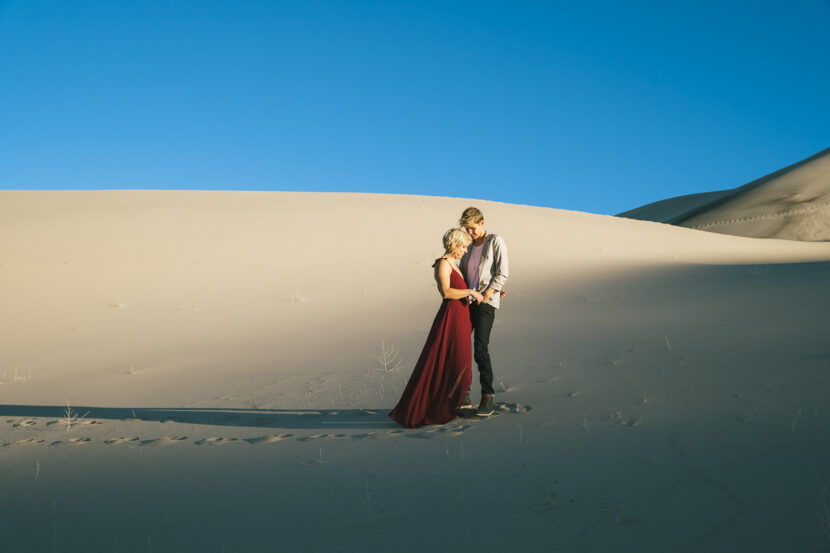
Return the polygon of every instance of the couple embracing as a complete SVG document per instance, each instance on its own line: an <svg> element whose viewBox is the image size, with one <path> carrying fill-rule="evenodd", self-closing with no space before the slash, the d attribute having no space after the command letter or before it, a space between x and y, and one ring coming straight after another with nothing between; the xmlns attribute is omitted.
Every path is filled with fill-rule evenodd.
<svg viewBox="0 0 830 553"><path fill-rule="evenodd" d="M463 212L459 222L460 228L449 229L443 237L444 255L434 263L434 277L443 300L420 356L399 402L389 416L404 427L413 428L431 424L443 424L454 419L463 407L480 416L488 416L494 412L493 372L489 352L490 333L508 275L508 262L506 246L502 237L486 232L483 213L473 206ZM481 400L476 409L470 403L470 388L472 381L472 355L470 341L472 332L475 356L481 382Z"/></svg>

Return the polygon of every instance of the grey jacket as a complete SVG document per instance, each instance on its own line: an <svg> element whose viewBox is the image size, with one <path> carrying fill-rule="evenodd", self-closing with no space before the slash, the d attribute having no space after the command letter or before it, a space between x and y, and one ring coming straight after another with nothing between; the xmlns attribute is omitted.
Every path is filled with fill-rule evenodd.
<svg viewBox="0 0 830 553"><path fill-rule="evenodd" d="M498 309L500 304L500 290L504 287L509 275L507 248L503 238L494 234L486 234L484 248L481 256L477 291L483 293L489 286L495 291L492 295L488 304ZM468 273L469 251L460 260L459 267L466 280Z"/></svg>

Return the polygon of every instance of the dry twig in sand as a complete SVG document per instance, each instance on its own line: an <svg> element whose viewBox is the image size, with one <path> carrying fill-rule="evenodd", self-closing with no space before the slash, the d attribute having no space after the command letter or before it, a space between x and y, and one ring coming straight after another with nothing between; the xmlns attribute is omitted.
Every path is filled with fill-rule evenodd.
<svg viewBox="0 0 830 553"><path fill-rule="evenodd" d="M88 412L80 416L76 411L71 408L68 399L66 405L64 412L64 416L62 420L66 427L67 431L71 430L72 425L76 424L86 417L90 413Z"/></svg>
<svg viewBox="0 0 830 553"><path fill-rule="evenodd" d="M398 358L399 352L397 348L393 346L387 348L385 344L385 339L382 338L380 353L376 358L382 368L376 369L376 370L387 373L397 371L403 361Z"/></svg>

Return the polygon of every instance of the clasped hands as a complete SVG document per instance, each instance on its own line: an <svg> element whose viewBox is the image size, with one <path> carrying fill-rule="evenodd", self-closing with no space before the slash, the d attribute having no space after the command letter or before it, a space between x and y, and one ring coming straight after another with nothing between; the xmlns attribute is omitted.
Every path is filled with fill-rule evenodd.
<svg viewBox="0 0 830 553"><path fill-rule="evenodd" d="M477 290L472 290L470 295L473 299L479 303L488 303L490 300L494 291L492 288L487 288L483 294L476 291ZM506 295L506 291L503 289L499 291L499 297L502 298Z"/></svg>

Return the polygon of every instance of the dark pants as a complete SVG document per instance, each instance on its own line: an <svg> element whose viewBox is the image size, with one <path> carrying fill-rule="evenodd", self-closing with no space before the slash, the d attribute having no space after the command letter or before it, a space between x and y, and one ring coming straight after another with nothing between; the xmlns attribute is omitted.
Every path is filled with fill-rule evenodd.
<svg viewBox="0 0 830 553"><path fill-rule="evenodd" d="M491 330L494 322L496 307L486 304L471 303L469 310L472 327L474 348L474 356L480 376L481 394L494 394L493 383L493 373L489 351L489 343Z"/></svg>

